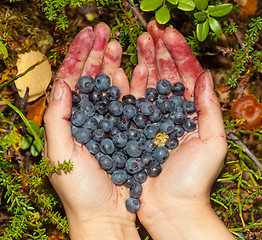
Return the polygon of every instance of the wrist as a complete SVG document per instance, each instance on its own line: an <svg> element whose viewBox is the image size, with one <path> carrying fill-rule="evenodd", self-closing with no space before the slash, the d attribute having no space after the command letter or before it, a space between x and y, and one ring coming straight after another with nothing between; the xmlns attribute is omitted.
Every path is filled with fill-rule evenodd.
<svg viewBox="0 0 262 240"><path fill-rule="evenodd" d="M93 240L107 239L110 240L133 240L140 239L134 220L122 217L103 214L98 215L94 216L90 215L82 216L73 216L69 214L68 218L70 233L70 238L73 240L75 239L80 240L92 239Z"/></svg>
<svg viewBox="0 0 262 240"><path fill-rule="evenodd" d="M187 204L182 204L179 208L174 205L172 207L164 208L158 211L158 214L156 214L150 219L141 222L154 240L168 239L179 240L187 240L191 239L200 240L210 240L208 239L217 240L221 239L226 240L232 240L236 239L233 236L218 217L213 210L208 200L207 202L198 203L191 206Z"/></svg>

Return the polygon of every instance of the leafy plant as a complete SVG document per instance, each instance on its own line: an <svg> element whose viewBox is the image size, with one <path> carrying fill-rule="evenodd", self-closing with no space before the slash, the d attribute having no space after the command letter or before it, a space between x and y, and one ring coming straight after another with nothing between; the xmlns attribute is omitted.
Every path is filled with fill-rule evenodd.
<svg viewBox="0 0 262 240"><path fill-rule="evenodd" d="M228 80L227 85L234 89L238 84L239 80L247 78L248 74L249 74L255 71L262 72L262 61L261 63L262 55L262 51L259 49L255 49L254 46L257 38L261 32L262 28L262 18L260 17L250 19L253 21L249 24L249 28L245 34L245 39L242 43L242 48L238 49L234 49L232 53L233 65L233 71L232 75Z"/></svg>
<svg viewBox="0 0 262 240"><path fill-rule="evenodd" d="M220 26L219 19L228 14L232 10L233 6L232 4L228 3L216 5L209 5L207 0L166 0L168 1L160 0L143 0L140 5L141 11L155 11L155 16L157 21L161 24L166 24L170 20L171 16L170 12L175 8L183 11L188 14L193 16L196 24L196 32L198 40L202 42L206 39L210 29L219 36L222 32L221 24Z"/></svg>
<svg viewBox="0 0 262 240"><path fill-rule="evenodd" d="M26 128L27 132L27 134L22 137L21 149L24 150L30 149L31 154L35 157L39 155L42 151L40 144L37 141L34 137L32 131L28 128ZM40 139L43 143L44 141L44 127L40 127L37 123L31 120L28 121L34 131Z"/></svg>

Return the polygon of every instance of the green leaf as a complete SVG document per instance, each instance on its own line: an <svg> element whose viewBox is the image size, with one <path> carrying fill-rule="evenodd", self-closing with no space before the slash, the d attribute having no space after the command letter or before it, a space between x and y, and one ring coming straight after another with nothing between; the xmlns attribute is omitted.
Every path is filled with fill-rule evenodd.
<svg viewBox="0 0 262 240"><path fill-rule="evenodd" d="M135 50L135 46L134 48L133 44L130 44L127 49L127 53L133 53Z"/></svg>
<svg viewBox="0 0 262 240"><path fill-rule="evenodd" d="M36 157L37 156L41 153L41 147L35 139L33 142L33 143L30 148L30 153L31 151L32 156Z"/></svg>
<svg viewBox="0 0 262 240"><path fill-rule="evenodd" d="M168 2L174 5L177 5L178 4L178 0L167 0Z"/></svg>
<svg viewBox="0 0 262 240"><path fill-rule="evenodd" d="M21 149L24 150L28 149L31 145L33 140L33 137L27 134L28 135L23 136L22 138Z"/></svg>
<svg viewBox="0 0 262 240"><path fill-rule="evenodd" d="M167 23L170 19L170 14L169 10L166 5L164 5L159 9L158 9L155 15L156 19L158 23L163 24Z"/></svg>
<svg viewBox="0 0 262 240"><path fill-rule="evenodd" d="M206 0L195 0L195 4L197 9L200 10L205 10L208 6L208 1Z"/></svg>
<svg viewBox="0 0 262 240"><path fill-rule="evenodd" d="M144 11L152 11L156 9L161 6L161 5L163 2L163 0L143 0L140 5L141 10Z"/></svg>
<svg viewBox="0 0 262 240"><path fill-rule="evenodd" d="M135 65L135 63L136 65L138 61L137 58L137 53L133 54L130 58L130 62Z"/></svg>
<svg viewBox="0 0 262 240"><path fill-rule="evenodd" d="M221 17L226 15L232 10L233 6L233 5L229 3L224 3L226 4L221 4L216 6L212 5L209 5L207 9L208 12L210 16L215 17Z"/></svg>
<svg viewBox="0 0 262 240"><path fill-rule="evenodd" d="M4 58L2 59L4 59L8 57L8 52L6 47L2 41L0 41L0 59Z"/></svg>
<svg viewBox="0 0 262 240"><path fill-rule="evenodd" d="M200 11L202 12L196 12L194 15L195 19L199 21L205 21L207 16L207 14L208 13L204 12Z"/></svg>
<svg viewBox="0 0 262 240"><path fill-rule="evenodd" d="M206 21L202 23L198 23L196 29L197 36L198 40L202 42L203 41L205 40L208 34L209 30L209 26L208 19L206 19Z"/></svg>
<svg viewBox="0 0 262 240"><path fill-rule="evenodd" d="M39 132L39 136L40 138L44 138L44 127L41 127Z"/></svg>
<svg viewBox="0 0 262 240"><path fill-rule="evenodd" d="M31 120L27 121L29 122L32 128L37 135L39 134L40 130L40 129L39 125L35 122ZM26 128L27 132L32 135L33 135L33 134L29 128Z"/></svg>
<svg viewBox="0 0 262 240"><path fill-rule="evenodd" d="M178 6L177 8L184 11L193 11L195 8L195 2L192 0L179 0Z"/></svg>
<svg viewBox="0 0 262 240"><path fill-rule="evenodd" d="M215 19L211 17L209 19L209 25L213 32L214 32L219 35L222 33L222 29L220 23Z"/></svg>

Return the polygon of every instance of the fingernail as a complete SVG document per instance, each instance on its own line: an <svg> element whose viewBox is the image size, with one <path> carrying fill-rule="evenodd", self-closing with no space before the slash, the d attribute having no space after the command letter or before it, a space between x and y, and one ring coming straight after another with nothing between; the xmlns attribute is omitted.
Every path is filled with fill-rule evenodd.
<svg viewBox="0 0 262 240"><path fill-rule="evenodd" d="M125 71L121 68L119 68L116 70L124 72Z"/></svg>
<svg viewBox="0 0 262 240"><path fill-rule="evenodd" d="M53 96L54 100L58 100L62 98L64 90L63 86L64 84L64 80L60 79L61 80L55 81L54 88L53 92L54 90Z"/></svg>
<svg viewBox="0 0 262 240"><path fill-rule="evenodd" d="M212 76L210 70L207 70L208 74L209 74L209 78L212 88L213 89L214 89L214 85Z"/></svg>

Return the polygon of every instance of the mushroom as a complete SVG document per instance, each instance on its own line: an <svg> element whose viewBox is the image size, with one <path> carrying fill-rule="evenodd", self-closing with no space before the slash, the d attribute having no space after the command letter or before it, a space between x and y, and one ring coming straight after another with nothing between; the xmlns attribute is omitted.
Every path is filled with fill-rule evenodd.
<svg viewBox="0 0 262 240"><path fill-rule="evenodd" d="M241 99L237 99L234 103L231 109L231 115L233 119L245 119L247 123L248 124L244 127L249 130L256 129L262 126L262 105L257 99L254 95L250 94L248 95L243 95L245 96Z"/></svg>

